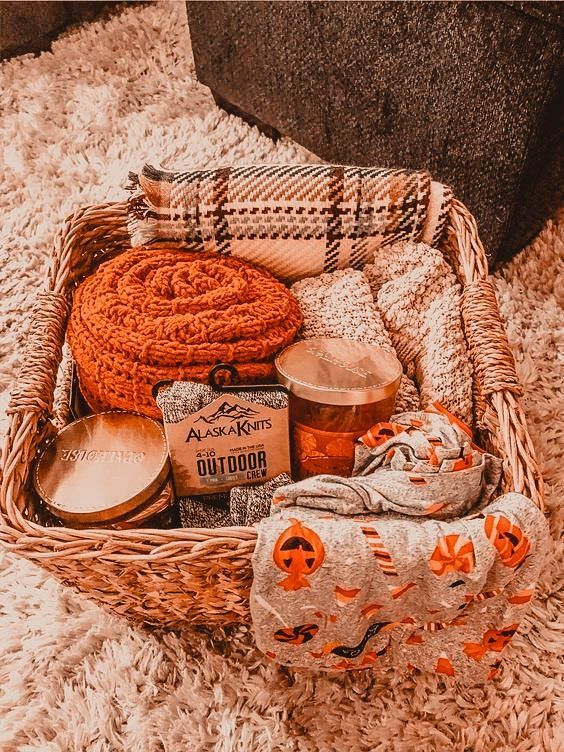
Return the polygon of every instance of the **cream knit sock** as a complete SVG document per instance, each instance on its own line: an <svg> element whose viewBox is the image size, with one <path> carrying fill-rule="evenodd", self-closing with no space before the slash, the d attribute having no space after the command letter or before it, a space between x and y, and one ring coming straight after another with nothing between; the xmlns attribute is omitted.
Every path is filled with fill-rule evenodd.
<svg viewBox="0 0 564 752"><path fill-rule="evenodd" d="M393 345L375 305L368 280L363 272L350 269L345 269L298 281L291 287L291 291L298 300L304 319L300 335L304 340L316 337L341 337L353 339L382 348L395 353ZM396 412L412 410L419 408L419 396L412 380L404 374L401 382L396 401Z"/></svg>
<svg viewBox="0 0 564 752"><path fill-rule="evenodd" d="M414 379L420 390L422 407L426 407L438 399L448 410L472 426L472 375L470 359L463 333L460 309L461 290L452 270L440 252L424 244L405 243L383 248L375 254L374 263L364 267L364 272L369 281L377 308L384 322L395 350L408 375Z"/></svg>

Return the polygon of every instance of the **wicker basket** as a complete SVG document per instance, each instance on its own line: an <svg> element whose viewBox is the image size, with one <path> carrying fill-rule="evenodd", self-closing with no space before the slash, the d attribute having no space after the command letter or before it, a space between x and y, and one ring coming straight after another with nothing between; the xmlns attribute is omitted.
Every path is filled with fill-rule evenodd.
<svg viewBox="0 0 564 752"><path fill-rule="evenodd" d="M91 206L78 210L67 219L59 234L46 287L35 306L22 368L8 411L10 424L3 450L0 498L0 539L8 550L40 564L66 584L71 585L89 597L132 620L176 628L188 623L225 623L248 620L248 596L252 578L251 559L256 537L254 528L150 530L78 530L40 525L40 511L29 488L29 471L40 443L66 420L64 385L57 388L64 396L56 401L54 397L63 350L71 294L74 284L100 260L129 247L126 203ZM519 401L522 392L500 317L484 254L473 217L461 203L453 199L441 248L463 285L462 318L474 369L474 413L482 444L504 458L504 489L523 492L543 509L542 480Z"/></svg>

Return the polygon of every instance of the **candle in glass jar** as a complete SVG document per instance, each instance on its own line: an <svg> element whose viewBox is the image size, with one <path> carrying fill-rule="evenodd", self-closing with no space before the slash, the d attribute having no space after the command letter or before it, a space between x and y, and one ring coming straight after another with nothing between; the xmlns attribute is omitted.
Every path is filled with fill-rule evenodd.
<svg viewBox="0 0 564 752"><path fill-rule="evenodd" d="M133 413L112 411L84 417L64 427L46 446L37 460L34 471L34 486L45 507L68 526L77 528L98 527L126 529L158 524L164 521L174 502L173 490L169 479L170 469L166 439L162 426L155 420Z"/></svg>
<svg viewBox="0 0 564 752"><path fill-rule="evenodd" d="M289 412L291 431L293 477L298 480L318 474L351 475L354 464L354 448L356 440L376 423L389 420L394 410L395 398L402 374L402 365L389 351L349 339L335 338L315 338L298 342L286 348L276 359L277 378L290 392Z"/></svg>

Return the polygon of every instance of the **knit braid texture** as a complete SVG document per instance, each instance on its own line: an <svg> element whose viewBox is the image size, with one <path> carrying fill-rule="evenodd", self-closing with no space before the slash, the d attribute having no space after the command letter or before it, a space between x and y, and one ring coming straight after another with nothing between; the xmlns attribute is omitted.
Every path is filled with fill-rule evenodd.
<svg viewBox="0 0 564 752"><path fill-rule="evenodd" d="M276 381L273 360L278 351L293 340L302 322L299 306L290 292L268 272L242 260L213 253L183 251L168 243L134 248L103 264L76 289L69 323L68 339L76 363L81 390L90 407L96 411L113 408L133 410L158 419L161 415L152 393L153 385L162 380L207 381L210 367L219 362L230 362L236 366L242 383Z"/></svg>

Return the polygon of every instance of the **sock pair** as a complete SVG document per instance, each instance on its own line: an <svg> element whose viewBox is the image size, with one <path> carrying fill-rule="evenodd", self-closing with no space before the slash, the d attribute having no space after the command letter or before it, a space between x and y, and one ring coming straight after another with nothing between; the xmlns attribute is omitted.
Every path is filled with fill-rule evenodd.
<svg viewBox="0 0 564 752"><path fill-rule="evenodd" d="M292 482L289 475L283 473L268 481L264 484L248 486L240 486L232 488L230 493L180 497L179 502L180 518L182 527L201 528L213 528L233 526L251 526L269 515L273 494L276 489Z"/></svg>

